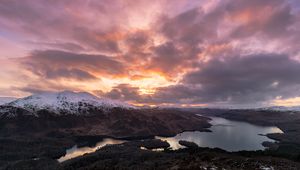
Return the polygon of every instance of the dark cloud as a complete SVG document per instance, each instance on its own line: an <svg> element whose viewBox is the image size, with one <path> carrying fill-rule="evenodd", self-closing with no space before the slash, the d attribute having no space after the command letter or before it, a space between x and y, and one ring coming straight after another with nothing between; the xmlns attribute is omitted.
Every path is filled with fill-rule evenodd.
<svg viewBox="0 0 300 170"><path fill-rule="evenodd" d="M77 88L73 88L67 85L60 84L55 81L50 81L36 80L22 86L11 86L10 89L11 91L24 92L34 94L48 92L53 92L69 90L72 91L79 91L81 90Z"/></svg>
<svg viewBox="0 0 300 170"><path fill-rule="evenodd" d="M124 37L124 41L123 43L126 48L126 52L122 54L122 58L130 64L132 65L136 65L144 70L148 64L148 62L153 55L150 49L150 48L154 46L153 43L153 37L151 37L151 35L150 31L144 30L139 30L128 33Z"/></svg>
<svg viewBox="0 0 300 170"><path fill-rule="evenodd" d="M52 92L54 91L43 90L43 88L29 87L25 86L27 87L23 87L15 88L15 90L19 90L25 92L31 93L32 94L36 94L48 92Z"/></svg>
<svg viewBox="0 0 300 170"><path fill-rule="evenodd" d="M158 21L162 23L162 24L160 28L160 32L162 32L169 39L180 43L184 45L188 45L197 46L197 44L209 38L213 38L216 37L216 26L214 22L212 21L207 20L207 19L209 15L206 16L203 12L201 8L196 8L191 10L190 10L179 15L173 18L161 18L163 19Z"/></svg>
<svg viewBox="0 0 300 170"><path fill-rule="evenodd" d="M66 78L74 79L82 81L85 80L92 80L97 79L97 77L85 71L83 71L79 69L65 69L61 68L63 69L51 70L45 70L45 74L43 74L44 77L49 79Z"/></svg>
<svg viewBox="0 0 300 170"><path fill-rule="evenodd" d="M148 68L157 70L172 76L177 73L187 69L194 69L199 61L199 56L204 57L216 57L225 56L224 54L228 52L242 53L243 47L236 48L236 44L230 47L230 43L237 40L243 42L243 38L250 38L262 43L269 44L274 43L274 39L279 39L289 45L289 50L284 52L290 55L292 50L299 49L295 45L300 37L294 38L297 34L295 31L290 29L296 22L296 15L291 13L292 8L288 2L283 0L270 0L262 1L258 0L250 1L236 0L238 1L224 1L219 3L213 10L206 12L200 6L180 14L172 18L167 17L163 17L158 20L158 32L164 35L167 40L164 44L152 47L153 51L153 55L150 60ZM215 44L229 44L226 49L214 49ZM258 46L254 48L248 47L247 54L256 53Z"/></svg>
<svg viewBox="0 0 300 170"><path fill-rule="evenodd" d="M110 8L114 8L109 4L105 4L105 2L98 2L94 1L88 2L84 2L76 0L72 1L68 0L60 1L55 0L50 2L44 0L37 2L30 0L25 0L21 2L14 0L5 0L0 2L0 26L7 32L17 32L19 37L20 36L30 37L30 39L41 41L43 42L50 41L49 47L56 47L59 49L69 50L70 48L74 49L74 44L81 48L100 52L111 52L109 53L119 52L118 42L113 38L109 38L112 36L107 36L107 30L114 32L118 31L118 24L113 22L108 22L109 18L107 12ZM92 18L84 16L86 13L85 9L87 9L93 13L94 17ZM58 40L65 40L73 44L57 43L52 43ZM112 21L115 16L109 13ZM95 20L99 21L99 25L96 24ZM48 45L45 42L44 45Z"/></svg>
<svg viewBox="0 0 300 170"><path fill-rule="evenodd" d="M299 95L299 74L300 8L296 0L242 0L204 1L200 3L193 1L154 1L141 0L130 2L119 0L112 1L106 0L101 1L61 0L45 1L23 0L21 4L18 0L1 0L0 5L0 38L4 37L6 42L17 42L26 49L36 49L26 57L16 60L21 61L22 71L28 76L22 85L34 80L46 83L32 88L31 84L19 90L33 93L43 88L47 90L68 89L73 87L62 86L65 81L56 81L60 86L45 85L53 80L67 79L77 83L93 83L102 78L113 79L109 85L98 83L99 87L112 88L110 92L100 94L110 98L143 103L211 103L222 102L233 103L262 102L271 100L278 96L288 97ZM178 84L166 87L158 87L153 95L141 95L137 84L133 87L129 85L147 78L153 79L158 75ZM116 77L127 78L129 84L121 84L114 87L106 87L117 83Z"/></svg>
<svg viewBox="0 0 300 170"><path fill-rule="evenodd" d="M37 15L42 11L41 7L42 9L42 6L40 6L41 8L35 8L40 5L36 4L34 5L29 2L31 1L25 0L24 3L19 3L18 1L12 0L2 0L0 4L0 13L1 15L13 20L15 19L21 22L22 22L22 20L30 21L34 22L37 19L41 19L40 16L42 15Z"/></svg>
<svg viewBox="0 0 300 170"><path fill-rule="evenodd" d="M37 46L41 46L42 48L45 47L43 48L58 49L68 51L74 52L78 52L85 51L86 49L80 45L75 43L67 42L29 42L29 43Z"/></svg>
<svg viewBox="0 0 300 170"><path fill-rule="evenodd" d="M88 80L98 78L94 75L100 74L119 75L126 73L122 64L111 57L100 55L80 54L61 51L47 50L45 51L35 51L29 56L21 59L22 64L30 71L35 74L42 77L51 79L62 78L69 78L81 80Z"/></svg>
<svg viewBox="0 0 300 170"><path fill-rule="evenodd" d="M212 103L217 102L240 103L254 103L271 100L277 96L288 97L300 95L300 90L296 90L300 87L300 79L299 75L300 69L300 62L296 61L285 55L273 54L256 54L256 55L221 58L215 58L199 66L199 70L186 74L180 85L171 86L169 87L159 88L157 92L153 97L165 102L194 103Z"/></svg>
<svg viewBox="0 0 300 170"><path fill-rule="evenodd" d="M253 35L257 33L262 33L270 38L274 38L284 36L289 32L288 28L295 22L295 18L291 12L291 8L287 2L283 0L268 0L262 1L258 0L248 1L238 0L233 3L228 3L226 6L226 14L230 16L233 20L237 22L240 21L241 23L237 28L232 31L232 37L248 37Z"/></svg>
<svg viewBox="0 0 300 170"><path fill-rule="evenodd" d="M200 45L210 39L216 38L217 28L216 22L212 19L211 15L205 15L201 7L199 7L187 11L172 18L166 17L160 18L157 22L158 27L157 31L164 36L167 40L166 42L157 46L152 47L153 52L153 56L150 61L149 66L150 69L155 69L164 73L173 75L177 73L182 71L182 69L192 67L194 62L198 60L198 56L202 51Z"/></svg>
<svg viewBox="0 0 300 170"><path fill-rule="evenodd" d="M114 99L129 101L135 101L140 100L141 97L138 92L139 88L130 86L129 84L121 84L119 85L114 87L111 91L107 93L103 93L102 95L106 97L108 97Z"/></svg>
<svg viewBox="0 0 300 170"><path fill-rule="evenodd" d="M141 103L152 103L159 104L163 103L178 104L197 104L199 103L213 105L217 105L221 103L230 104L249 104L249 103L258 105L272 100L279 96L282 98L294 97L300 95L300 79L299 75L300 71L300 62L290 58L286 55L274 54L254 54L256 55L241 56L222 58L216 58L211 60L206 63L199 65L198 71L191 72L185 75L180 84L157 88L155 94L149 95L139 95L138 88L127 85L122 85L114 87L110 92L104 94L104 96L116 99L131 101L135 101Z"/></svg>
<svg viewBox="0 0 300 170"><path fill-rule="evenodd" d="M178 50L172 42L167 42L167 43L154 47L153 50L154 57L151 58L151 62L149 65L149 69L156 69L165 73L174 71L179 65L184 58L183 57L180 50Z"/></svg>
<svg viewBox="0 0 300 170"><path fill-rule="evenodd" d="M132 52L136 52L138 50L144 50L142 49L146 47L144 46L147 46L150 40L150 38L147 32L145 31L137 31L128 35L125 41L126 45L127 46L128 46L130 51Z"/></svg>
<svg viewBox="0 0 300 170"><path fill-rule="evenodd" d="M86 27L83 27L79 26L73 28L71 34L72 32L72 38L89 47L90 49L102 52L108 52L115 53L120 52L119 45L118 33L117 31L119 30L108 32L103 32L95 30L90 29Z"/></svg>

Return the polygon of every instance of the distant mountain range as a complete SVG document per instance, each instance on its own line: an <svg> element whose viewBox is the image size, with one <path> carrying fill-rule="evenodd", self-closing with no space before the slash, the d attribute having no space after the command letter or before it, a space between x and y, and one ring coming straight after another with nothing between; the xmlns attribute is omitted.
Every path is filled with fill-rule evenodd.
<svg viewBox="0 0 300 170"><path fill-rule="evenodd" d="M39 111L43 110L47 110L50 112L58 114L58 115L63 114L76 114L74 115L83 114L88 114L91 110L96 109L100 109L104 111L114 108L132 109L135 107L126 103L105 98L100 98L93 95L89 93L83 92L62 91L64 92L47 92L33 95L23 98L17 99L12 101L8 100L1 105L10 106L23 109L35 115Z"/></svg>
<svg viewBox="0 0 300 170"><path fill-rule="evenodd" d="M138 108L129 104L115 100L104 98L100 98L91 94L86 92L81 92L64 91L60 92L48 92L36 94L26 97L20 99L9 97L0 97L0 116L6 115L10 117L14 117L16 108L23 109L29 113L38 117L37 113L42 110L46 110L52 113L59 115L64 115L68 114L77 115L87 115L96 110L100 110L104 112L114 108L131 109L136 109ZM300 111L300 106L287 107L281 106L271 106L273 107L255 108L252 109L256 110L261 110L284 111ZM235 108L233 107L227 109L223 108L222 110L231 110Z"/></svg>

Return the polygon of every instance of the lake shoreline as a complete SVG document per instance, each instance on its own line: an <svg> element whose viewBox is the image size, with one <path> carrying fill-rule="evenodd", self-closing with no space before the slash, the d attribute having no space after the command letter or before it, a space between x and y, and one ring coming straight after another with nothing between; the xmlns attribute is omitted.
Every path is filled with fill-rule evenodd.
<svg viewBox="0 0 300 170"><path fill-rule="evenodd" d="M77 133L70 133L67 131L54 131L50 132L46 132L44 134L33 134L28 132L29 136L24 137L22 134L14 134L14 136L4 136L0 137L0 144L4 150L0 163L4 167L10 167L12 168L28 166L33 164L37 167L43 167L46 165L51 169L58 169L57 167L64 169L65 165L58 165L57 159L64 155L66 150L77 144L86 145L91 145L97 140L106 137L110 137L115 138L116 136L120 139L129 139L136 140L153 138L154 135L145 135L141 136L133 134L132 136L124 135L123 132L121 136L115 135L86 135L82 137L83 132ZM276 157L276 159L285 161L284 157L291 160L299 161L297 146L286 143L293 139L287 138L286 134L278 136L284 140L280 140L278 150L274 151L267 150L263 151L243 151L230 153L220 149L199 148L195 150L173 151L169 151L161 152L157 154L153 154L152 151L142 152L141 154L139 147L133 150L126 144L124 149L124 153L119 153L120 145L116 145L117 150L113 151L117 153L113 156L123 155L122 154L128 155L135 154L145 157L152 163L150 167L155 168L155 162L166 161L166 164L174 161L173 157L180 156L182 154L187 156L191 153L197 152L202 153L202 149L206 150L206 154L209 158L212 151L213 154L217 150L219 151L213 156L217 158L221 155L226 152L226 158L230 159L236 155L239 157L255 158L257 161L266 159L264 158L259 158L267 156ZM184 130L179 125L176 132L187 131L194 131L191 129L207 129L208 126L211 127L211 123L204 121L209 119L205 118L201 118L202 126L198 126L194 120L193 126L189 125ZM75 164L81 164L82 160L93 158L94 153L92 153L82 156L72 159L72 166ZM97 162L101 164L105 163L104 157L110 160L110 154L106 155L103 151L100 151L102 158L96 157L98 159L95 163L97 164ZM123 161L116 165L108 163L107 166L115 167L132 160L131 158L125 156ZM151 156L148 158L149 155L161 156L166 157L159 160L157 160ZM14 157L7 157L6 155L12 153L19 153ZM192 111L188 115L194 114L194 116L187 116L190 118L199 118ZM174 137L174 133L162 133L165 135ZM175 122L179 123L181 120L174 115ZM203 160L198 156L187 158L193 160L194 158ZM233 116L227 112L229 121ZM138 166L146 167L149 166L142 163ZM185 111L177 111L179 117L179 113L185 114ZM275 133L270 135L276 138L278 138ZM163 119L169 120L167 114ZM90 142L85 142L86 139L90 139ZM292 132L283 130L289 134ZM293 152L285 152L290 151L291 146ZM287 124L280 124L284 127ZM247 163L242 161L241 160L241 164ZM94 154L98 155L98 150ZM231 126L222 126L226 128ZM274 123L270 123L270 125L274 125ZM17 159L19 161L12 161ZM181 153L178 156L177 153ZM137 156L136 159L140 159ZM113 158L111 161L115 161ZM186 123L187 121L182 122ZM265 135L269 136L270 134Z"/></svg>
<svg viewBox="0 0 300 170"><path fill-rule="evenodd" d="M275 169L287 169L300 168L300 164L283 158L277 158L267 154L263 151L251 151L229 152L220 149L202 148L187 148L173 151L171 150L167 150L159 152L141 149L137 141L133 141L119 145L113 145L104 147L93 153L89 154L63 162L59 167L63 169L77 169L84 168L82 169L96 168L100 169L111 168L119 169L126 166L129 169L170 169L173 167L177 167L180 169L194 169L200 166L230 169L239 169L242 167L248 169L256 169L262 167L272 167Z"/></svg>
<svg viewBox="0 0 300 170"><path fill-rule="evenodd" d="M140 136L120 137L122 138L107 136L82 136L78 137L78 141L81 141L80 145L77 144L66 150L67 154L63 156L58 160L62 159L65 160L65 157L69 157L73 158L81 155L76 154L79 152L82 155L88 153L95 152L97 148L98 150L100 145L103 147L106 144L101 142L104 140L113 140L116 142L120 141L129 142L135 141L154 140L152 139L160 140L168 142L172 150L182 149L184 146L180 144L180 141L185 140L183 141L194 143L200 147L204 148L206 147L213 148L217 148L225 150L228 152L247 151L264 150L271 147L269 147L271 142L275 144L275 139L274 141L267 139L262 140L256 143L262 148L257 147L252 149L248 147L248 149L226 149L226 146L219 145L213 146L206 146L196 141L191 138L193 136L187 136L182 138L176 139L176 137L186 134L195 134L196 138L204 132L211 132L208 137L217 133L213 130L224 129L229 129L233 130L238 128L237 125L244 123L239 126L246 126L244 122L231 121L229 120L216 117L207 117L212 125L210 129L205 129L200 131L196 130L184 131L179 133L175 135L166 135L162 136L158 135L154 136ZM262 134L258 131L259 129L258 127L255 135L262 136L263 138L267 138L267 134ZM222 132L217 134L222 142L223 143L227 141L222 138L227 138L220 136L226 133ZM256 127L249 123L248 128ZM255 138L255 136L251 137L251 136L247 139ZM234 132L237 136L238 131ZM230 141L229 140L230 144L235 142ZM150 150L157 149L158 148L153 148ZM89 145L82 145L84 143ZM262 128L267 128L266 126ZM247 134L248 137L250 134ZM173 142L176 140L176 143ZM212 141L207 143L214 142Z"/></svg>

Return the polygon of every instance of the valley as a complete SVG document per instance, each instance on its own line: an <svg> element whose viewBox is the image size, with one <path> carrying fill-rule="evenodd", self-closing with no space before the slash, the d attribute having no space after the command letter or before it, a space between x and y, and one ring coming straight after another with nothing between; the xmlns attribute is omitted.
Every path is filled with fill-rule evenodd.
<svg viewBox="0 0 300 170"><path fill-rule="evenodd" d="M169 108L137 108L120 103L114 104L111 100L109 105L105 104L99 104L99 99L88 96L88 100L80 94L64 93L50 94L55 97L51 100L39 100L39 105L33 104L32 98L18 99L18 103L22 102L22 107L14 102L0 106L0 169L48 169L105 169L113 167L119 169L124 166L130 169L183 169L181 168L191 169L198 167L205 169L223 168L228 169L238 169L242 167L246 169L261 169L265 167L272 167L278 169L288 168L293 169L299 169L299 141L296 137L300 129L298 125L298 112L289 112L266 110L195 109ZM249 143L239 149L225 150L220 149L222 145L216 145L217 149L213 149L210 145L215 140L222 142L228 136L228 146L234 146L234 143L230 144L232 138L238 137L238 131L233 131L235 127L244 131L239 135L244 135ZM64 159L67 150L74 147L92 148L96 145L101 147L92 150L81 156ZM189 136L184 136L176 141L177 145L181 146L179 150L173 150L171 144L163 140L181 134L195 133L196 140L191 140ZM201 133L209 135L204 138L208 140L207 146L196 142L200 139ZM276 133L280 131L263 131L269 127L273 129L278 126L284 133ZM254 134L245 134L248 126ZM259 139L255 147L252 146L255 138ZM242 151L245 146L254 148L246 151ZM101 142L114 145L101 146ZM262 137L257 133L269 133ZM216 118L209 118L213 116L222 117L228 119ZM229 134L226 134L228 130L233 132ZM263 150L264 146L271 148ZM216 137L209 137L211 133ZM275 144L271 139L277 140ZM243 141L237 138L237 142ZM258 132L257 128L263 130ZM235 122L229 120L242 121ZM251 123L251 125L243 122Z"/></svg>

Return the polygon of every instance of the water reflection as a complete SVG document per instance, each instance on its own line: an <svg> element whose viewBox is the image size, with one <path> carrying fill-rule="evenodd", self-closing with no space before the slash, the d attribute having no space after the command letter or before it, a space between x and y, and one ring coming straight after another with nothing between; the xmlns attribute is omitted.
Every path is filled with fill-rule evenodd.
<svg viewBox="0 0 300 170"><path fill-rule="evenodd" d="M191 132L184 132L179 134L174 137L155 137L158 139L164 140L168 142L171 146L171 148L175 150L184 147L177 143L181 140L191 141L195 143L202 147L219 148L229 151L252 150L263 150L262 142L267 141L271 142L275 142L275 141L267 137L259 134L278 133L283 133L279 128L271 126L267 127L259 126L244 122L234 121L229 120L217 117L211 117L212 119L210 123L214 126L211 127L212 132L197 132L199 131Z"/></svg>
<svg viewBox="0 0 300 170"><path fill-rule="evenodd" d="M179 134L174 137L156 137L154 138L164 140L169 143L171 148L175 150L184 147L178 143L180 140L184 140L193 142L197 144L201 147L220 148L229 151L252 150L263 150L262 142L267 141L272 142L276 142L273 140L268 138L263 134L274 133L284 133L278 128L273 126L265 127L255 125L248 123L230 120L217 117L211 117L212 119L210 123L214 126L211 127L212 132L200 132L196 131L192 132L184 132ZM66 151L66 155L58 159L59 163L85 154L94 152L98 149L108 144L120 144L126 142L123 140L119 140L108 138L102 141L97 143L95 147L84 147L78 148L76 145ZM155 151L162 151L162 148L152 150ZM147 149L142 147L141 149Z"/></svg>
<svg viewBox="0 0 300 170"><path fill-rule="evenodd" d="M107 138L102 141L97 143L94 147L82 147L78 148L77 145L74 146L66 151L66 155L58 159L58 162L62 162L79 156L89 153L95 152L98 149L105 146L105 145L112 144L120 144L126 142L123 140L119 140L108 138Z"/></svg>
<svg viewBox="0 0 300 170"><path fill-rule="evenodd" d="M159 152L166 150L163 148L158 148L152 149L148 149L145 147L140 147L141 150L147 150Z"/></svg>

